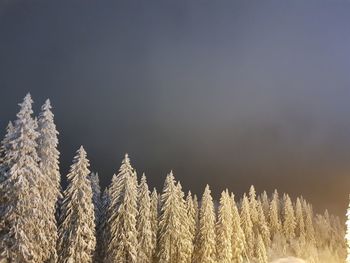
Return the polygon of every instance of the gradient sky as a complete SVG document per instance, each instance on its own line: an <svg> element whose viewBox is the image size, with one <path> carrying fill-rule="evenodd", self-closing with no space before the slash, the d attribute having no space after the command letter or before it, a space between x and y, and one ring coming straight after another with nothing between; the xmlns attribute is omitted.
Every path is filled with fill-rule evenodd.
<svg viewBox="0 0 350 263"><path fill-rule="evenodd" d="M139 173L145 171L151 187L161 188L167 172L172 169L186 191L190 189L200 195L207 183L211 185L215 198L225 187L240 195L253 183L259 192L265 189L270 192L276 188L293 196L302 195L314 204L318 210L326 208L341 216L345 215L350 187L350 0L291 0L277 1L218 0L150 0L144 1L124 0L96 1L86 0L34 1L0 0L0 129L3 136L7 122L14 119L19 103L28 91L33 95L36 113L47 96L51 99L60 136L61 164L62 174L66 173L77 148L82 144L87 150L92 170L98 171L104 186L119 167L124 154L128 152L134 165Z"/></svg>

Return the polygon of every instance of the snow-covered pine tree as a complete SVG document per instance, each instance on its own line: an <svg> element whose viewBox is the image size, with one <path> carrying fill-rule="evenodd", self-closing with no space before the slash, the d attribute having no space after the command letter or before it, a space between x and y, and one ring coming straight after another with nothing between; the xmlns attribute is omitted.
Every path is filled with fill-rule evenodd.
<svg viewBox="0 0 350 263"><path fill-rule="evenodd" d="M215 223L216 222L215 215L214 206L209 185L207 185L203 194L202 199L200 210L199 226L197 239L196 240L195 254L195 258L194 262L199 263L212 263L216 262L216 246Z"/></svg>
<svg viewBox="0 0 350 263"><path fill-rule="evenodd" d="M107 220L107 210L110 202L109 189L110 188L106 187L103 192L101 198L101 211L99 223L96 228L96 240L97 240L96 244L96 248L94 257L94 261L98 263L100 263L104 262L105 255L106 249L108 243Z"/></svg>
<svg viewBox="0 0 350 263"><path fill-rule="evenodd" d="M315 232L313 224L313 213L311 205L309 204L304 200L303 199L302 205L303 203L303 208L305 216L305 233L306 241L310 244L314 244L316 243L315 236Z"/></svg>
<svg viewBox="0 0 350 263"><path fill-rule="evenodd" d="M259 234L256 239L255 255L257 260L257 262L262 263L268 263L268 259L265 245L263 239L260 234Z"/></svg>
<svg viewBox="0 0 350 263"><path fill-rule="evenodd" d="M271 243L271 237L270 230L267 223L263 209L262 204L260 200L258 200L257 203L258 221L258 231L262 238L264 242L266 248L269 248Z"/></svg>
<svg viewBox="0 0 350 263"><path fill-rule="evenodd" d="M260 197L261 202L264 213L265 218L267 219L269 215L270 202L266 191L264 190Z"/></svg>
<svg viewBox="0 0 350 263"><path fill-rule="evenodd" d="M157 188L154 188L151 195L151 202L150 211L151 215L150 220L151 220L152 240L152 257L154 260L155 261L157 255L156 254L157 250L157 246L158 226L158 209L159 211L158 203L159 203L158 199L158 195L156 189Z"/></svg>
<svg viewBox="0 0 350 263"><path fill-rule="evenodd" d="M158 257L159 262L171 263L180 262L191 262L191 248L192 246L190 238L190 233L188 224L188 220L184 195L181 188L181 184L176 183L172 171L166 176L166 178L161 197L161 213L159 222Z"/></svg>
<svg viewBox="0 0 350 263"><path fill-rule="evenodd" d="M255 187L252 184L249 190L249 198L250 216L251 220L253 224L253 227L257 224L258 220L257 203Z"/></svg>
<svg viewBox="0 0 350 263"><path fill-rule="evenodd" d="M12 122L10 121L7 126L6 131L6 133L3 139L0 144L0 183L5 180L7 174L10 166L10 163L8 159L9 156L6 154L10 149L11 145L10 143L12 135L13 137L14 132L14 128Z"/></svg>
<svg viewBox="0 0 350 263"><path fill-rule="evenodd" d="M272 199L270 203L269 216L269 225L272 238L273 237L281 232L282 226L279 214L279 202L280 202L277 191L275 189L274 195L273 193Z"/></svg>
<svg viewBox="0 0 350 263"><path fill-rule="evenodd" d="M90 181L93 195L92 199L94 207L95 228L96 238L96 246L94 256L94 262L98 262L101 258L100 253L102 249L103 251L103 243L101 235L100 237L101 232L100 232L102 221L102 211L103 207L102 201L101 190L99 182L99 178L98 173L92 172L91 172L88 177L89 181Z"/></svg>
<svg viewBox="0 0 350 263"><path fill-rule="evenodd" d="M196 235L197 230L196 213L195 205L192 196L191 192L189 191L186 198L186 207L188 219L188 223L190 234L191 235L190 238L193 247L194 239ZM193 253L193 248L192 246L192 251Z"/></svg>
<svg viewBox="0 0 350 263"><path fill-rule="evenodd" d="M293 240L295 237L295 233L296 223L295 219L294 210L290 197L286 194L284 199L283 214L283 231L286 238L289 242Z"/></svg>
<svg viewBox="0 0 350 263"><path fill-rule="evenodd" d="M194 194L193 199L194 208L195 212L196 230L197 230L196 233L197 235L199 223L199 207L198 198L196 194Z"/></svg>
<svg viewBox="0 0 350 263"><path fill-rule="evenodd" d="M58 133L54 121L54 116L51 110L52 109L49 98L41 107L41 111L38 118L38 128L39 136L37 140L38 148L38 155L40 159L39 165L45 179L44 178L47 187L41 189L41 195L47 210L47 219L43 228L46 233L45 234L48 240L48 246L44 249L48 251L49 257L51 262L55 262L57 258L56 248L57 240L57 226L55 214L56 214L57 204L58 198L61 198L61 188L60 183L61 181L59 169L59 151L57 150L58 140Z"/></svg>
<svg viewBox="0 0 350 263"><path fill-rule="evenodd" d="M1 242L0 251L0 260L14 262L41 262L47 259L48 252L45 249L48 244L46 236L39 222L45 221L47 214L41 197L41 193L40 189L45 187L45 181L39 165L39 159L36 151L38 134L37 127L37 123L32 117L32 100L30 94L27 94L21 104L13 129L9 129L8 140L8 147L5 152L5 157L6 173L0 185L0 194L1 198L0 211L0 238Z"/></svg>
<svg viewBox="0 0 350 263"><path fill-rule="evenodd" d="M240 217L241 221L241 226L245 236L246 244L246 252L249 258L253 255L254 245L255 244L254 240L253 229L253 224L250 215L250 203L245 193L242 200Z"/></svg>
<svg viewBox="0 0 350 263"><path fill-rule="evenodd" d="M193 240L192 234L190 230L188 212L187 214L186 202L184 198L184 192L182 191L182 187L180 182L178 182L176 186L179 207L178 207L180 219L180 223L178 231L179 231L178 250L178 262L189 263L191 263L193 251L194 250L193 245Z"/></svg>
<svg viewBox="0 0 350 263"><path fill-rule="evenodd" d="M98 226L100 221L101 215L102 205L101 194L101 190L100 186L98 173L93 172L92 171L88 177L91 183L91 185L93 196L94 213L95 217L95 224L97 228Z"/></svg>
<svg viewBox="0 0 350 263"><path fill-rule="evenodd" d="M108 241L105 256L105 262L109 263L118 262L133 263L137 261L137 234L136 223L138 211L137 210L137 184L136 176L130 162L128 155L126 154L117 176L113 176L111 185L109 189L109 195L110 199L107 211L107 239Z"/></svg>
<svg viewBox="0 0 350 263"><path fill-rule="evenodd" d="M234 198L234 194L232 192L230 197L231 201L232 221L232 234L231 238L232 256L232 262L237 263L242 263L246 257L246 245L244 233L241 227L241 222L239 212Z"/></svg>
<svg viewBox="0 0 350 263"><path fill-rule="evenodd" d="M92 201L92 191L91 184L88 178L90 172L88 168L89 164L84 148L80 147L77 154L74 158L73 163L67 176L68 184L67 188L64 192L64 197L62 205L60 225L59 228L59 240L58 244L59 252L59 262L65 263L78 262L82 262L87 263L92 262L96 243L95 234L94 207Z"/></svg>
<svg viewBox="0 0 350 263"><path fill-rule="evenodd" d="M297 237L300 238L305 238L305 228L304 217L302 207L302 206L299 196L296 200L295 210L296 226L295 232Z"/></svg>
<svg viewBox="0 0 350 263"><path fill-rule="evenodd" d="M218 211L218 220L216 228L217 230L217 236L216 234L217 239L216 243L217 251L217 263L230 263L232 259L232 239L231 241L232 235L232 220L231 202L230 197L227 190L221 193L220 203Z"/></svg>
<svg viewBox="0 0 350 263"><path fill-rule="evenodd" d="M158 255L158 261L166 263L173 263L177 262L178 256L177 252L178 248L177 244L179 239L178 228L180 224L180 217L178 208L179 206L178 202L177 191L174 177L172 171L167 175L164 185L163 191L160 198L161 205L161 209L159 222Z"/></svg>
<svg viewBox="0 0 350 263"><path fill-rule="evenodd" d="M154 249L152 241L153 237L151 221L151 203L150 194L147 183L145 175L143 173L139 187L138 202L138 216L137 221L138 243L138 249L137 262L144 263L152 263L152 253Z"/></svg>
<svg viewBox="0 0 350 263"><path fill-rule="evenodd" d="M345 234L346 246L346 250L347 254L346 259L346 263L350 263L350 202L347 210L346 213L346 230ZM350 196L349 194L349 198L350 200Z"/></svg>

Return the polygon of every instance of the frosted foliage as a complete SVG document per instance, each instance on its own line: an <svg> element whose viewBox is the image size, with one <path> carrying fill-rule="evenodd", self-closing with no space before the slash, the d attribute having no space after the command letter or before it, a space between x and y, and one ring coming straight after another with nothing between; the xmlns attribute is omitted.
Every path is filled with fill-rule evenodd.
<svg viewBox="0 0 350 263"><path fill-rule="evenodd" d="M262 263L268 263L268 259L265 244L264 246L264 242L261 236L262 235L258 235L257 239L256 248L256 256L257 262Z"/></svg>
<svg viewBox="0 0 350 263"><path fill-rule="evenodd" d="M212 263L216 262L216 256L215 258L216 251L216 247L215 224L216 220L215 217L213 199L212 201L211 192L209 186L207 185L203 194L200 210L200 214L198 236L196 241L195 262Z"/></svg>
<svg viewBox="0 0 350 263"><path fill-rule="evenodd" d="M94 208L92 201L92 191L90 182L88 178L90 172L88 168L89 164L85 151L82 146L77 152L70 170L70 172L67 176L68 186L64 193L64 197L62 206L61 221L59 229L59 262L65 263L78 262L92 262L93 254L95 249L96 241L95 237Z"/></svg>
<svg viewBox="0 0 350 263"><path fill-rule="evenodd" d="M232 193L230 197L231 201L232 223L231 248L232 246L232 261L236 263L242 263L246 255L246 246L245 237L243 231L241 227L241 222L239 212L234 199L234 195Z"/></svg>
<svg viewBox="0 0 350 263"><path fill-rule="evenodd" d="M20 105L20 109L13 127L8 127L8 133L5 139L5 149L4 158L6 167L5 170L5 176L1 178L0 191L1 200L0 215L0 240L1 244L0 249L0 254L3 258L11 259L12 262L37 262L48 259L48 252L44 249L48 244L48 239L43 228L38 222L46 221L46 208L41 196L41 190L46 184L38 164L39 160L36 149L38 145L36 141L39 135L37 131L37 122L31 117L32 113L32 100L29 93Z"/></svg>
<svg viewBox="0 0 350 263"><path fill-rule="evenodd" d="M54 116L51 110L51 105L49 100L46 101L41 109L38 120L38 126L39 136L37 140L38 144L38 155L40 159L40 168L43 174L45 186L41 188L41 195L46 205L48 218L44 221L45 225L46 235L48 238L48 244L47 249L49 253L51 260L55 261L57 256L56 254L57 232L55 213L57 205L58 198L61 197L60 188L59 157L59 151L57 150L58 140L57 136L58 134L54 121Z"/></svg>
<svg viewBox="0 0 350 263"><path fill-rule="evenodd" d="M217 233L217 241L216 245L217 249L217 262L222 263L227 263L231 262L233 256L232 253L232 240L231 242L232 234L232 214L231 207L232 209L230 197L226 189L221 195L219 208L218 212Z"/></svg>
<svg viewBox="0 0 350 263"><path fill-rule="evenodd" d="M346 226L346 236L345 234L347 249L347 253L346 262L349 263L350 263L350 204L349 206L346 213L346 219L347 217Z"/></svg>
<svg viewBox="0 0 350 263"><path fill-rule="evenodd" d="M11 148L11 140L14 135L14 127L12 123L13 122L9 122L6 129L6 133L5 136L1 142L0 147L0 183L6 179L8 174L9 169L11 165L10 159L8 154Z"/></svg>
<svg viewBox="0 0 350 263"><path fill-rule="evenodd" d="M284 214L283 229L285 236L287 239L288 240L292 240L295 236L295 231L296 225L294 211L292 203L289 196L287 194L285 197L284 210Z"/></svg>
<svg viewBox="0 0 350 263"><path fill-rule="evenodd" d="M281 228L282 228L280 219L279 214L279 200L277 191L275 191L272 198L270 205L269 214L269 221L271 233L272 237L280 232Z"/></svg>
<svg viewBox="0 0 350 263"><path fill-rule="evenodd" d="M191 251L190 250L191 258L193 253L194 247L194 241L197 231L197 218L196 220L197 212L195 206L194 200L192 197L192 196L191 192L189 192L186 199L187 220L188 224L189 236L190 247Z"/></svg>
<svg viewBox="0 0 350 263"><path fill-rule="evenodd" d="M158 223L158 208L159 210L158 203L159 203L158 199L158 195L156 190L155 188L152 192L151 197L151 204L150 211L151 215L150 219L151 223L152 239L152 258L155 258L156 256L157 243Z"/></svg>
<svg viewBox="0 0 350 263"><path fill-rule="evenodd" d="M154 249L152 240L153 238L152 228L151 221L151 205L150 194L147 183L145 175L142 175L141 182L139 187L138 204L138 210L139 212L137 221L138 243L138 252L137 261L141 263L147 263L152 262L152 253Z"/></svg>
<svg viewBox="0 0 350 263"><path fill-rule="evenodd" d="M93 201L95 216L95 222L96 226L98 226L102 215L102 207L101 192L98 173L96 173L92 172L88 177L91 183L91 185L93 196Z"/></svg>
<svg viewBox="0 0 350 263"><path fill-rule="evenodd" d="M113 177L112 184L110 188L110 203L108 207L108 242L105 260L105 262L128 262L132 263L137 261L137 235L136 222L138 214L137 207L137 184L136 176L130 164L130 161L127 154L126 154L119 171L118 175Z"/></svg>
<svg viewBox="0 0 350 263"><path fill-rule="evenodd" d="M253 224L250 215L250 207L248 199L246 195L244 194L241 206L241 211L240 215L241 221L241 226L245 236L246 244L247 248L246 250L248 257L251 257L252 255L254 245L254 241Z"/></svg>
<svg viewBox="0 0 350 263"><path fill-rule="evenodd" d="M158 252L158 258L159 262L190 262L192 249L192 244L187 213L185 200L183 198L184 195L181 189L181 185L176 183L172 171L166 179L161 197L161 211L159 223Z"/></svg>
<svg viewBox="0 0 350 263"><path fill-rule="evenodd" d="M115 263L232 263L303 262L314 263L325 262L329 263L350 262L350 205L346 214L347 220L345 225L338 217L329 214L327 210L323 213L314 214L312 206L302 197L293 200L284 192L281 199L276 189L270 197L267 192L257 193L253 185L236 204L233 193L229 194L227 190L223 191L219 200L213 200L209 185L205 187L201 200L197 201L197 196L189 191L186 198L180 182L175 181L172 171L167 175L161 195L154 189L151 194L144 174L139 185L136 172L131 165L129 157L126 153L117 173L113 175L111 184L104 189L102 197L97 173L90 173L85 150L81 147L75 156L67 178L68 185L62 196L59 168L58 134L54 121L54 116L49 99L43 104L37 120L32 117L32 99L28 93L21 104L15 121L9 123L0 145L0 263Z"/></svg>

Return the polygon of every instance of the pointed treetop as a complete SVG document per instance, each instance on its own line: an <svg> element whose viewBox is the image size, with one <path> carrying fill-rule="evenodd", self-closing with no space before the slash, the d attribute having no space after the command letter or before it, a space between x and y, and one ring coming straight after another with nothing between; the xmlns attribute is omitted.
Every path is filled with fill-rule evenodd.
<svg viewBox="0 0 350 263"><path fill-rule="evenodd" d="M22 102L18 104L20 106L20 110L17 114L16 116L19 118L21 118L21 116L23 116L27 114L31 115L33 113L32 109L32 105L33 101L29 92L24 98Z"/></svg>
<svg viewBox="0 0 350 263"><path fill-rule="evenodd" d="M153 188L152 194L153 196L153 194L157 196L157 192L156 188Z"/></svg>
<svg viewBox="0 0 350 263"><path fill-rule="evenodd" d="M47 111L52 109L51 103L49 99L46 99L44 104L43 104L41 108L43 112L44 111Z"/></svg>
<svg viewBox="0 0 350 263"><path fill-rule="evenodd" d="M147 179L145 175L145 173L143 173L141 177L141 178L140 184L143 185L141 184L146 184L147 183Z"/></svg>
<svg viewBox="0 0 350 263"><path fill-rule="evenodd" d="M130 161L128 153L125 153L125 154L124 158L123 163L128 164L130 164Z"/></svg>
<svg viewBox="0 0 350 263"><path fill-rule="evenodd" d="M27 101L33 102L31 96L32 95L28 92L25 96L23 100L24 101L22 102Z"/></svg>
<svg viewBox="0 0 350 263"><path fill-rule="evenodd" d="M24 97L22 102L18 104L22 107L26 105L31 105L33 102L32 98L30 93L27 93L25 97Z"/></svg>
<svg viewBox="0 0 350 263"><path fill-rule="evenodd" d="M79 149L78 148L77 153L80 155L78 156L85 157L86 157L87 154L83 146L81 145Z"/></svg>

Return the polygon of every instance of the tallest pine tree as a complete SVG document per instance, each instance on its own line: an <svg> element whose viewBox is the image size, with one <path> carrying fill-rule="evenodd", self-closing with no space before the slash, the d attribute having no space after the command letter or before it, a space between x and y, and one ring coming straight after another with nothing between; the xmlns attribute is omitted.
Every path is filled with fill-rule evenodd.
<svg viewBox="0 0 350 263"><path fill-rule="evenodd" d="M47 253L45 249L47 242L46 238L42 231L40 223L45 215L44 208L39 188L44 187L43 182L44 182L42 173L39 167L39 160L36 148L38 135L36 122L32 117L32 100L29 93L20 105L20 110L17 115L12 132L5 155L5 158L9 165L6 177L1 183L0 188L1 201L0 214L0 238L1 242L0 253L0 261L21 262L42 262L47 259Z"/></svg>

